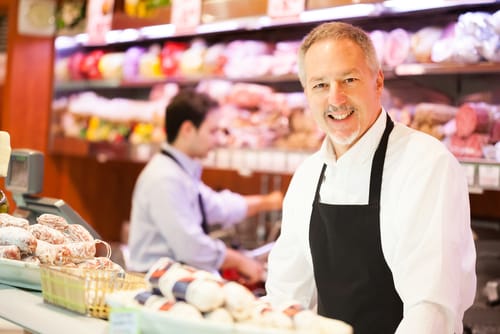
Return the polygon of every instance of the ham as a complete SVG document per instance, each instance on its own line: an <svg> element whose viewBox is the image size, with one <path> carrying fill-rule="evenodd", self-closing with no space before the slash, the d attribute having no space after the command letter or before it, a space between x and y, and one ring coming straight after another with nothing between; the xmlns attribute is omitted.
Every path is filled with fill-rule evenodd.
<svg viewBox="0 0 500 334"><path fill-rule="evenodd" d="M482 133L488 133L490 129L491 121L491 106L485 103L478 102L478 103L469 102L461 105L458 110L456 116L456 132L458 136L462 137L466 137L470 136L473 132Z"/></svg>
<svg viewBox="0 0 500 334"><path fill-rule="evenodd" d="M384 53L384 60L387 65L391 67L395 67L405 62L408 57L410 53L410 49L411 39L409 34L406 30L399 28L389 31L389 34L386 41L386 45Z"/></svg>

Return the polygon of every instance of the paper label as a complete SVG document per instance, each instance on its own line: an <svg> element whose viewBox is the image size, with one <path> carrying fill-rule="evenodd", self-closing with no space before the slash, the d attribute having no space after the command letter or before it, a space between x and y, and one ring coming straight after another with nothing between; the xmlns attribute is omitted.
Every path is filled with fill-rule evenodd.
<svg viewBox="0 0 500 334"><path fill-rule="evenodd" d="M305 7L305 0L268 0L268 13L267 13L269 17L277 18L298 16L300 13L304 11Z"/></svg>
<svg viewBox="0 0 500 334"><path fill-rule="evenodd" d="M479 174L478 173L479 181L479 185L484 187L488 187L497 188L500 186L499 184L500 176L500 167L498 166L480 165L478 170Z"/></svg>
<svg viewBox="0 0 500 334"><path fill-rule="evenodd" d="M171 23L176 27L176 31L192 31L199 25L201 16L201 0L173 0L172 3L171 19Z"/></svg>
<svg viewBox="0 0 500 334"><path fill-rule="evenodd" d="M108 321L109 325L109 334L140 334L139 317L138 312L132 309L122 308L112 308L109 317Z"/></svg>

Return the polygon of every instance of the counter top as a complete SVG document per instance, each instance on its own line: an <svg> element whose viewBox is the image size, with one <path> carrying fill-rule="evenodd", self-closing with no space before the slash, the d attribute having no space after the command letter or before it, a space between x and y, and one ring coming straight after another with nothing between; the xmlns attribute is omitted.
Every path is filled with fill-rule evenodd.
<svg viewBox="0 0 500 334"><path fill-rule="evenodd" d="M107 333L108 325L107 321L78 314L50 304L44 303L41 292L26 290L6 285L0 284L0 313L0 317L13 323L33 333L50 334L66 333L77 334L102 334Z"/></svg>

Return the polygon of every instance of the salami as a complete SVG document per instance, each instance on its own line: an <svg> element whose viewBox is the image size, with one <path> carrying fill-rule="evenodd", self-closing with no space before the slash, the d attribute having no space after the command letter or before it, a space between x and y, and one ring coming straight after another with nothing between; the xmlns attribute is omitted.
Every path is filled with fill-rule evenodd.
<svg viewBox="0 0 500 334"><path fill-rule="evenodd" d="M37 240L30 232L25 229L18 227L10 226L0 228L0 246L5 245L14 245L18 247L22 253L30 254L34 253L37 247Z"/></svg>
<svg viewBox="0 0 500 334"><path fill-rule="evenodd" d="M460 106L457 112L456 117L456 134L461 137L467 137L475 132L480 133L488 133L490 129L491 123L491 106L485 103L466 103Z"/></svg>
<svg viewBox="0 0 500 334"><path fill-rule="evenodd" d="M38 224L33 224L28 227L28 229L36 239L42 240L52 244L61 244L65 242L65 238L62 232L61 232L46 225Z"/></svg>
<svg viewBox="0 0 500 334"><path fill-rule="evenodd" d="M4 246L0 246L0 258L10 259L15 260L20 260L21 258L21 253L18 247L14 245L6 245Z"/></svg>

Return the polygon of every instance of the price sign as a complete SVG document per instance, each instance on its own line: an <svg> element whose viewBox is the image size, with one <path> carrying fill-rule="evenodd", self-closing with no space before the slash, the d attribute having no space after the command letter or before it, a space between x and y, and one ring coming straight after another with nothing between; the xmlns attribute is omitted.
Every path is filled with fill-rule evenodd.
<svg viewBox="0 0 500 334"><path fill-rule="evenodd" d="M125 308L112 309L109 318L109 334L140 334L139 315L137 311L132 310Z"/></svg>
<svg viewBox="0 0 500 334"><path fill-rule="evenodd" d="M497 188L500 186L499 182L500 180L500 169L498 166L480 165L479 168L479 185L484 187L488 187Z"/></svg>
<svg viewBox="0 0 500 334"><path fill-rule="evenodd" d="M462 164L463 168L464 168L468 183L469 186L473 186L475 183L475 165L471 164Z"/></svg>
<svg viewBox="0 0 500 334"><path fill-rule="evenodd" d="M305 7L305 0L268 0L268 16L274 18L290 17L297 16L304 11Z"/></svg>
<svg viewBox="0 0 500 334"><path fill-rule="evenodd" d="M112 19L113 15L114 0L91 0L88 2L87 15L87 26L86 30L88 35L88 44L106 44L106 36L107 32L111 30Z"/></svg>
<svg viewBox="0 0 500 334"><path fill-rule="evenodd" d="M188 31L193 30L199 25L201 16L201 0L173 0L172 5L171 18L171 22L175 27L177 31Z"/></svg>

